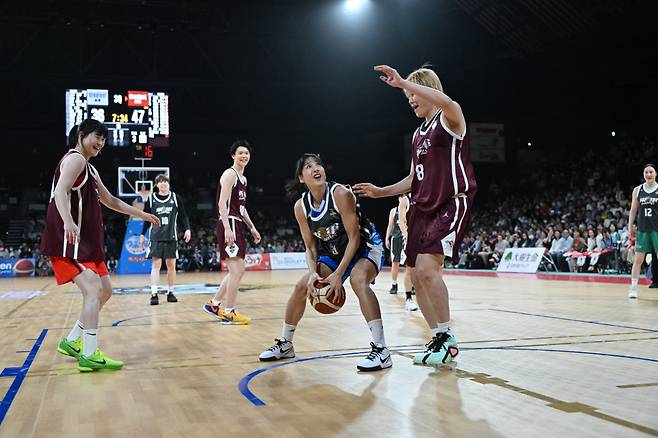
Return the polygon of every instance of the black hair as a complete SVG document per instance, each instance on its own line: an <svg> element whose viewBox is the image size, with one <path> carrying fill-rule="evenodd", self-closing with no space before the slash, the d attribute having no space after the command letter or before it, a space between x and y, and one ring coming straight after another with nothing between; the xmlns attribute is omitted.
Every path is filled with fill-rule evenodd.
<svg viewBox="0 0 658 438"><path fill-rule="evenodd" d="M92 133L96 133L106 138L107 138L108 134L108 130L106 126L101 122L94 119L89 118L82 121L77 129L75 143L77 146L77 142L80 137L79 134L82 133L82 137L85 137Z"/></svg>
<svg viewBox="0 0 658 438"><path fill-rule="evenodd" d="M307 188L305 184L299 181L299 178L302 174L304 166L308 159L313 159L318 164L324 167L324 164L319 154L311 153L304 153L297 161L295 165L295 173L294 178L286 183L285 189L288 196L292 199L298 199Z"/></svg>
<svg viewBox="0 0 658 438"><path fill-rule="evenodd" d="M643 170L647 168L648 167L652 167L656 172L656 166L652 163L647 163L643 166Z"/></svg>
<svg viewBox="0 0 658 438"><path fill-rule="evenodd" d="M237 150L240 146L247 148L249 151L251 155L252 152L252 148L249 142L245 139L239 139L235 141L234 141L230 148L230 156L234 156Z"/></svg>
<svg viewBox="0 0 658 438"><path fill-rule="evenodd" d="M70 148L74 148L77 144L77 139L78 125L74 125L69 132L67 138L67 146Z"/></svg>
<svg viewBox="0 0 658 438"><path fill-rule="evenodd" d="M157 175L154 180L154 183L157 184L162 181L164 181L169 182L169 178L163 173Z"/></svg>

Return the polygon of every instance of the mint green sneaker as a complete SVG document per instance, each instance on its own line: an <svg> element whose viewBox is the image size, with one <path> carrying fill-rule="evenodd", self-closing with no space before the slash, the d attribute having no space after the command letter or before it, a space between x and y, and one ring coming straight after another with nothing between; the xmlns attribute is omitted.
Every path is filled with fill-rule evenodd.
<svg viewBox="0 0 658 438"><path fill-rule="evenodd" d="M78 359L82 351L83 345L82 338L79 338L73 341L68 341L67 338L63 338L60 342L58 346L57 351L62 354Z"/></svg>
<svg viewBox="0 0 658 438"><path fill-rule="evenodd" d="M92 355L86 356L80 354L78 361L78 369L82 372L88 372L102 370L116 370L123 367L123 362L121 361L111 359L103 354L98 348Z"/></svg>
<svg viewBox="0 0 658 438"><path fill-rule="evenodd" d="M426 345L426 349L424 352L417 354L414 358L414 364L440 365L449 363L455 359L459 352L459 348L456 339L452 334L445 333L441 333L436 336Z"/></svg>

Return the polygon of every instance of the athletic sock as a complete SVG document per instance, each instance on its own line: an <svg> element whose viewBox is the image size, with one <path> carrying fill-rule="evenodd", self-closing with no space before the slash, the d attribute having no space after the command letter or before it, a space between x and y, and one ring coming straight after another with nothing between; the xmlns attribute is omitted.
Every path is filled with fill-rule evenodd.
<svg viewBox="0 0 658 438"><path fill-rule="evenodd" d="M406 294L406 299L408 300L412 299L412 292L410 291L405 292Z"/></svg>
<svg viewBox="0 0 658 438"><path fill-rule="evenodd" d="M157 295L158 291L158 286L156 285L152 285L150 286L151 288L151 294L153 295Z"/></svg>
<svg viewBox="0 0 658 438"><path fill-rule="evenodd" d="M368 322L368 326L371 332L372 336L373 342L381 346L386 346L385 340L382 319L377 319Z"/></svg>
<svg viewBox="0 0 658 438"><path fill-rule="evenodd" d="M88 356L92 355L97 349L97 329L90 329L88 330L83 330L83 355Z"/></svg>
<svg viewBox="0 0 658 438"><path fill-rule="evenodd" d="M218 307L220 306L221 302L222 301L218 300L212 299L211 301L213 306Z"/></svg>
<svg viewBox="0 0 658 438"><path fill-rule="evenodd" d="M225 312L228 313L235 313L235 307L227 307L226 309L225 307Z"/></svg>
<svg viewBox="0 0 658 438"><path fill-rule="evenodd" d="M80 338L82 335L84 328L84 327L80 320L77 320L73 327L67 336L67 341L74 341Z"/></svg>
<svg viewBox="0 0 658 438"><path fill-rule="evenodd" d="M286 340L290 342L294 341L293 340L294 334L296 327L296 325L291 325L284 322L282 332L282 337Z"/></svg>
<svg viewBox="0 0 658 438"><path fill-rule="evenodd" d="M632 289L636 289L638 284L638 280L637 278L633 278L631 281L631 287Z"/></svg>

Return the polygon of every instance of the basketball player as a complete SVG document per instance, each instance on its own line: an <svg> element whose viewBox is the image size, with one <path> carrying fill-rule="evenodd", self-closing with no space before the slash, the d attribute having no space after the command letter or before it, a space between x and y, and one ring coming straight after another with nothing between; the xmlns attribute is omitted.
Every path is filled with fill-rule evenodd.
<svg viewBox="0 0 658 438"><path fill-rule="evenodd" d="M658 184L656 181L656 167L651 163L644 165L643 174L645 182L634 189L632 193L632 198L628 224L629 230L629 235L633 236L633 226L637 214L637 235L635 247L635 255L632 272L631 286L628 293L628 298L634 299L638 297L637 290L638 280L641 268L645 258L645 253L654 253L658 251ZM656 263L656 259L652 259L652 265Z"/></svg>
<svg viewBox="0 0 658 438"><path fill-rule="evenodd" d="M79 319L70 332L59 344L58 352L78 359L78 369L83 372L106 369L111 370L122 368L123 363L105 356L97 347L97 331L100 310L113 293L105 261L103 226L101 203L118 212L139 217L158 226L160 221L156 216L145 213L112 196L102 182L97 170L89 163L89 159L98 155L104 146L107 136L107 129L102 123L88 118L81 123L77 132L77 142L74 148L69 150L60 161L55 171L44 231L42 235L41 248L42 253L50 256L57 283L62 284L74 282L83 293L83 304Z"/></svg>
<svg viewBox="0 0 658 438"><path fill-rule="evenodd" d="M161 226L156 228L151 227L147 257L152 258L151 281L151 292L150 305L159 305L158 290L158 284L163 258L167 268L167 302L178 302L174 292L174 287L176 275L176 263L178 256L178 245L177 222L179 214L185 230L183 238L186 243L190 241L191 237L190 223L181 197L176 193L170 191L169 178L164 174L159 174L154 180L159 192L151 194L144 207L144 212L153 213L160 219ZM150 224L144 221L140 242L143 246L145 239L145 233Z"/></svg>
<svg viewBox="0 0 658 438"><path fill-rule="evenodd" d="M315 294L314 282L322 277L329 286L327 296L332 302L344 297L343 282L348 278L359 301L360 307L372 334L371 351L365 358L356 364L359 371L374 371L392 367L391 355L386 347L379 303L370 285L380 270L384 260L382 240L371 222L361 213L355 197L349 187L326 180L325 168L319 156L314 154L305 154L297 161L295 179L287 188L291 196L301 196L294 205L294 211L305 245L308 270L297 283L288 301L284 320L282 338L275 338L276 343L259 356L260 361L270 361L294 357L293 336L297 325L303 316L309 294Z"/></svg>
<svg viewBox="0 0 658 438"><path fill-rule="evenodd" d="M408 215L407 266L413 267L412 275L420 308L432 331L432 339L426 345L426 350L414 357L414 363L438 365L452 361L459 351L456 341L450 330L450 317L448 291L442 276L445 257L456 257L456 251L465 233L476 188L476 183L466 140L466 122L459 104L444 93L441 83L435 72L427 68L420 68L403 79L394 68L384 65L374 67L384 75L379 78L391 87L402 88L415 115L425 120L413 135L412 163L409 175L395 184L381 188L368 183L358 184L354 188L357 194L372 197L394 196L411 190L411 205Z"/></svg>
<svg viewBox="0 0 658 438"><path fill-rule="evenodd" d="M216 228L218 247L222 261L225 260L228 267L228 273L223 280L215 296L203 307L205 311L218 317L222 324L230 324L243 325L251 323L251 319L237 312L236 305L239 284L244 274L245 266L244 260L247 242L243 227L243 223L247 226L256 244L260 242L261 238L246 209L247 180L244 174L244 170L250 160L252 148L247 140L237 140L231 145L230 152L233 162L233 166L225 170L220 179L218 186L216 200L218 207L219 220ZM221 300L226 295L226 308L221 308Z"/></svg>
<svg viewBox="0 0 658 438"><path fill-rule="evenodd" d="M397 294L398 290L397 280L399 271L400 264L405 262L406 258L404 251L404 247L406 240L406 226L404 226L404 233L402 229L404 218L408 209L408 198L405 194L398 197L398 205L390 210L389 219L386 236L386 247L390 250L392 267L391 271L392 285L389 294ZM406 295L405 304L405 309L409 311L415 311L419 309L412 297L412 286L410 270L408 266L405 271L404 283Z"/></svg>

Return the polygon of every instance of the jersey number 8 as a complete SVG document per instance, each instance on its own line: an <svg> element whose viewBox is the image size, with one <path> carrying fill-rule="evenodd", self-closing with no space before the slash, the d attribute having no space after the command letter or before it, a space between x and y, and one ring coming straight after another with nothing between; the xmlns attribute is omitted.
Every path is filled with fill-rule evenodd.
<svg viewBox="0 0 658 438"><path fill-rule="evenodd" d="M422 164L418 164L415 168L417 179L420 181L424 179L424 167Z"/></svg>

